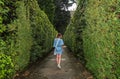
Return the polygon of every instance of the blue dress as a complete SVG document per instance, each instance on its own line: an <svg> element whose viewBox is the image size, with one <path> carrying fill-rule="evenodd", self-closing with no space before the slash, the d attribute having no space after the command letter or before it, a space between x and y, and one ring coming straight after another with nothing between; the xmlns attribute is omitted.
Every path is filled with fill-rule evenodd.
<svg viewBox="0 0 120 79"><path fill-rule="evenodd" d="M62 46L63 44L64 46L64 44L63 40L59 38L55 38L54 41L53 47L55 47L54 53L55 52L57 54L62 54L63 51Z"/></svg>

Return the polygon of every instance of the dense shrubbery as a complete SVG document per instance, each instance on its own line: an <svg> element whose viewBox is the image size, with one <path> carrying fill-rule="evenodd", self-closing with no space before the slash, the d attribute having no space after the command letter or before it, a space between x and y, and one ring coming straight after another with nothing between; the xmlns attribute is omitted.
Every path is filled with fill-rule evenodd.
<svg viewBox="0 0 120 79"><path fill-rule="evenodd" d="M12 1L0 0L0 79L11 79L12 75L13 76L15 70L14 66L16 65L12 62L14 61L11 59L15 57L13 56L15 51L15 48L13 48L15 45L15 40L12 39L16 36L14 28L16 26L9 26L13 24L8 24L10 23L14 20L16 19L13 17L13 16L15 10L11 10L13 7L17 7L15 5L10 5ZM9 14L13 11L13 14L11 14L11 15ZM17 2L15 0L15 3L14 4ZM10 15L10 18L9 16Z"/></svg>
<svg viewBox="0 0 120 79"><path fill-rule="evenodd" d="M0 0L0 6L1 4L0 13L0 51L0 57L2 57L2 60L0 60L0 64L1 62L3 65L8 65L7 67L0 67L1 68L0 71L0 77L3 79L11 79L12 75L13 75L12 71L18 71L24 69L28 64L30 60L34 61L40 57L42 57L49 51L52 46L52 42L55 35L57 33L53 27L45 13L42 11L40 9L36 0L28 1L30 0ZM8 71L10 68L10 71L6 72L6 68ZM9 64L10 66L8 69ZM8 61L10 62L5 62ZM14 69L13 67L14 65ZM2 71L2 75L1 73ZM6 74L7 72L7 76Z"/></svg>
<svg viewBox="0 0 120 79"><path fill-rule="evenodd" d="M30 18L31 22L30 22L32 29L33 45L32 44L31 55L31 61L34 61L40 57L41 57L47 53L51 48L52 46L53 38L55 37L56 33L57 33L53 27L53 26L48 19L48 18L44 12L40 10L38 5L36 1L34 0L32 2L31 0L30 7L30 16L31 16Z"/></svg>
<svg viewBox="0 0 120 79"><path fill-rule="evenodd" d="M16 54L14 58L15 58L14 61L16 65L15 66L16 69L18 70L18 69L20 70L27 66L30 58L30 51L32 43L31 28L29 22L29 18L28 20L27 15L28 17L26 9L28 7L26 7L24 2L22 1L19 2L19 1L16 3L17 7L16 12L17 16L17 20L14 21L12 26L16 26L16 32L17 30L16 35L16 40L15 47L13 47L17 49L15 50Z"/></svg>
<svg viewBox="0 0 120 79"><path fill-rule="evenodd" d="M85 25L85 20L83 16L84 16L83 12L84 13L85 6L84 8L85 4L85 0L81 0L79 3L78 8L75 13L73 18L72 18L70 23L67 28L66 33L65 31L64 38L66 43L72 51L77 58L81 60L84 60L83 49L83 41L82 36L83 38L82 32ZM84 63L86 62L80 61ZM82 11L81 9L82 7Z"/></svg>
<svg viewBox="0 0 120 79"><path fill-rule="evenodd" d="M14 70L14 66L10 56L8 56L4 54L1 54L0 52L0 79L10 79L13 75L15 71Z"/></svg>
<svg viewBox="0 0 120 79"><path fill-rule="evenodd" d="M46 13L48 17L51 22L52 24L54 20L55 11L55 7L56 7L54 3L54 0L37 0L39 5L41 9L42 10Z"/></svg>
<svg viewBox="0 0 120 79"><path fill-rule="evenodd" d="M65 31L67 26L68 25L70 21L70 16L71 18L70 13L70 11L66 11L65 6L67 7L68 5L69 0L54 0L56 8L55 6L55 10L54 21L54 26L57 31L63 34L64 34Z"/></svg>
<svg viewBox="0 0 120 79"><path fill-rule="evenodd" d="M81 55L81 53L80 49L83 48L83 52L85 57L86 62L86 66L94 75L96 79L120 79L120 57L120 28L119 30L120 26L119 20L120 21L119 15L120 9L120 1L118 0L110 0L108 1L104 0L100 1L94 0L80 0L78 8L72 20L71 19L71 24L69 25L65 34L65 38L66 42L71 48L71 50L79 55ZM72 34L69 34L70 33Z"/></svg>

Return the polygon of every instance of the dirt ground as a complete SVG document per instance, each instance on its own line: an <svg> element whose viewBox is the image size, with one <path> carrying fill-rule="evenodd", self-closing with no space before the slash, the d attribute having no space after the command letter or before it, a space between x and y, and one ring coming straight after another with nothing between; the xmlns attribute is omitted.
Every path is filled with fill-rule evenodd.
<svg viewBox="0 0 120 79"><path fill-rule="evenodd" d="M67 48L64 48L64 52L62 56L61 69L58 68L56 63L55 56L54 54L53 56L53 52L41 62L36 63L38 64L32 65L31 66L31 67L23 73L20 76L18 73L14 79L93 79L93 77L85 68L80 62L76 60L74 56L71 55Z"/></svg>

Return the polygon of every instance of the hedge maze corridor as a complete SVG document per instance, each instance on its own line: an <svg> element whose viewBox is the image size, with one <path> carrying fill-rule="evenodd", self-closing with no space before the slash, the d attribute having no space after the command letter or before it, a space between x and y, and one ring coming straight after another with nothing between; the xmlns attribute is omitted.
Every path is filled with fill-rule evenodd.
<svg viewBox="0 0 120 79"><path fill-rule="evenodd" d="M0 0L0 79L120 79L120 0L4 0ZM64 42L67 47L68 48L64 48L64 52L62 58L62 68L61 70L56 67L55 57L53 54L53 50L51 50L53 47L53 41L59 31L62 33ZM65 6L72 6L71 1L74 3L77 3L77 8L71 18L70 13Z"/></svg>

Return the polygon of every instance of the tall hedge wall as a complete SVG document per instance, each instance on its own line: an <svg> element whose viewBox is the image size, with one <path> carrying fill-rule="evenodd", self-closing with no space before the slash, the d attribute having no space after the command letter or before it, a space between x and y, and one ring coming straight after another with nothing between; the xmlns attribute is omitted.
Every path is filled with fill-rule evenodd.
<svg viewBox="0 0 120 79"><path fill-rule="evenodd" d="M71 21L66 30L64 36L65 41L69 48L70 49L71 49L73 53L78 59L82 60L84 60L80 62L85 63L83 51L83 35L82 34L84 26L86 25L84 16L83 12L84 14L85 7L86 5L85 0L82 0L80 1L79 2L78 8L75 12L73 18L71 18Z"/></svg>
<svg viewBox="0 0 120 79"><path fill-rule="evenodd" d="M1 0L3 9L2 10L1 16L2 20L1 25L2 26L0 30L2 30L0 34L1 39L0 37L1 42L0 40L1 46L0 46L1 48L0 53L1 61L0 63L2 64L0 68L0 75L1 75L0 79L11 79L11 78L15 72L16 71L21 70L28 65L29 60L30 56L31 40L32 40L31 37L31 32L30 28L29 19L26 18L27 14L26 13L26 8L23 1L19 1L17 0L15 1ZM7 62L4 61L9 61Z"/></svg>
<svg viewBox="0 0 120 79"><path fill-rule="evenodd" d="M46 14L40 9L36 0L0 0L0 79L12 79L12 78L16 71L20 71L24 69L30 62L31 59L32 63L34 61L48 53L50 52L47 52L51 49L53 40L57 32L55 30L49 20Z"/></svg>
<svg viewBox="0 0 120 79"><path fill-rule="evenodd" d="M34 61L40 57L44 56L47 52L51 49L54 38L53 40L54 36L55 38L56 33L57 33L53 27L53 26L49 20L46 14L41 10L40 11L39 5L38 5L36 0L32 0L34 1L31 1L30 6L30 16L31 16L30 18L31 22L30 22L32 29L33 45L32 44L31 55L31 61Z"/></svg>
<svg viewBox="0 0 120 79"><path fill-rule="evenodd" d="M81 53L80 49L84 49L82 51L84 55L84 59L86 62L86 66L93 74L95 78L96 79L120 79L120 57L120 28L120 22L119 24L120 18L119 16L120 12L120 1L118 0L96 0L79 0L79 5L76 12L75 12L74 16L71 21L71 23L68 27L66 31L64 39L65 39L68 46L72 48L70 48L76 55L76 53L80 55L81 55Z"/></svg>
<svg viewBox="0 0 120 79"><path fill-rule="evenodd" d="M51 23L53 23L54 19L55 15L54 17L55 13L55 9L56 5L55 7L55 1L53 0L37 0L39 5L41 9L42 10L46 13Z"/></svg>

